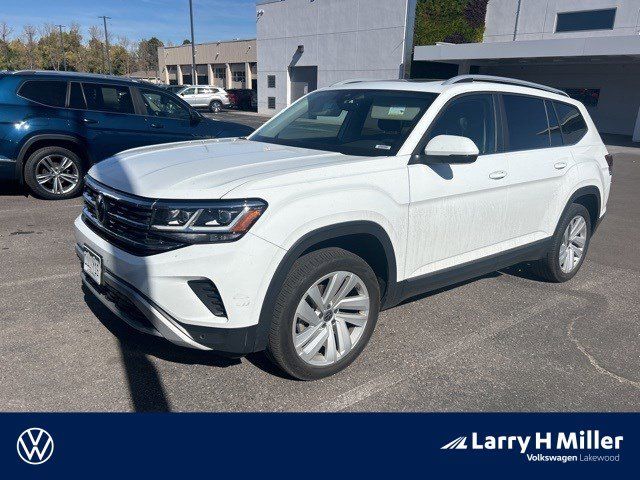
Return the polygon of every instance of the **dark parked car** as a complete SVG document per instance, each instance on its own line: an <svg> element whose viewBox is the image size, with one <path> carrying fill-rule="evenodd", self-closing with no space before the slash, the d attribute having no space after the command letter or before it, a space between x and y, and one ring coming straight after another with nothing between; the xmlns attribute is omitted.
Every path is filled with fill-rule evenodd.
<svg viewBox="0 0 640 480"><path fill-rule="evenodd" d="M207 119L174 94L160 87L143 82L117 77L63 72L21 71L0 74L0 179L11 179L26 183L34 194L45 199L60 199L73 197L81 192L83 175L92 164L127 149L148 145L197 139L242 136L252 133L252 129L243 125Z"/></svg>
<svg viewBox="0 0 640 480"><path fill-rule="evenodd" d="M257 94L255 90L249 89L226 89L230 102L230 108L237 108L243 110L257 110Z"/></svg>

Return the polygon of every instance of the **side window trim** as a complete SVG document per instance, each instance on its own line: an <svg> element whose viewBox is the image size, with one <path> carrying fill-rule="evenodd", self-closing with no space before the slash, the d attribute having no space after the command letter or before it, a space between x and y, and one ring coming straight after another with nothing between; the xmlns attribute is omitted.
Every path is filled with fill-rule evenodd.
<svg viewBox="0 0 640 480"><path fill-rule="evenodd" d="M437 122L453 102L463 97L477 95L488 95L492 100L492 106L494 119L495 129L494 147L493 152L481 154L481 155L489 155L499 153L498 146L498 141L500 137L498 133L499 124L498 123L498 116L496 108L496 92L490 91L475 91L471 92L467 92L456 95L449 99L440 109L427 128L412 155L423 155L424 149L428 143L427 140Z"/></svg>
<svg viewBox="0 0 640 480"><path fill-rule="evenodd" d="M87 102L83 87L83 82L79 79L74 80L69 80L67 86L67 93L66 97L65 108L72 110L81 111L87 111ZM70 106L72 85L74 83L78 84L85 106L85 108L81 109L75 108Z"/></svg>

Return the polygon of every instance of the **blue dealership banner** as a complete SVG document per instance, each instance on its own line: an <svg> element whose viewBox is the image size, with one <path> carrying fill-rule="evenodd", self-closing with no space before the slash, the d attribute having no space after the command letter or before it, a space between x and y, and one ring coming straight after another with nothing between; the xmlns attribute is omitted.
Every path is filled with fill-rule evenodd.
<svg viewBox="0 0 640 480"><path fill-rule="evenodd" d="M636 414L532 414L509 413L474 414L470 413L384 414L73 414L17 414L0 414L0 478L148 478L152 476L182 478L197 474L209 478L247 478L266 475L282 477L325 478L329 475L362 475L366 472L404 477L431 477L430 473L442 468L450 475L467 473L473 476L485 471L496 477L512 475L537 477L558 474L579 475L584 478L637 473L640 462L640 416Z"/></svg>

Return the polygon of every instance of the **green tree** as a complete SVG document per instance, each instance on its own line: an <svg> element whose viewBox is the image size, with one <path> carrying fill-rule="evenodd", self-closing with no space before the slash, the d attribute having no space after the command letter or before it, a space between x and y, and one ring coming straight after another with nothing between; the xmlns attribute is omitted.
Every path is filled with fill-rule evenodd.
<svg viewBox="0 0 640 480"><path fill-rule="evenodd" d="M155 37L148 39L143 39L139 42L137 51L138 63L139 68L143 70L151 70L158 71L158 48L164 45L162 41Z"/></svg>
<svg viewBox="0 0 640 480"><path fill-rule="evenodd" d="M481 42L484 34L486 9L488 0L418 0L416 10L416 18L414 38L414 45L430 45L439 42L462 43Z"/></svg>

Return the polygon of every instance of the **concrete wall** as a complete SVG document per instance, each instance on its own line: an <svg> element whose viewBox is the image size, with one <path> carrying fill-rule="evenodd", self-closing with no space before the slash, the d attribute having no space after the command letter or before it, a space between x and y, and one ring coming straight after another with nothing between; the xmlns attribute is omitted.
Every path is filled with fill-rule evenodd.
<svg viewBox="0 0 640 480"><path fill-rule="evenodd" d="M414 2L410 0L269 0L257 2L258 96L258 108L261 113L272 114L288 106L289 91L288 72L290 66L318 66L318 89L342 80L353 78L388 79L399 78L403 67L407 12L407 5ZM267 75L276 75L276 88L267 88ZM267 108L267 97L276 97L276 110ZM299 45L304 45L304 53L296 54Z"/></svg>
<svg viewBox="0 0 640 480"><path fill-rule="evenodd" d="M239 40L220 42L214 42L196 45L196 63L200 72L207 72L208 84L229 88L241 88L244 86L239 82L234 82L230 77L225 81L215 78L213 74L216 68L224 68L227 74L237 70L250 72L257 60L257 53L256 40ZM167 66L181 66L175 76L180 77L179 72L189 74L191 70L191 45L172 47L162 47L158 49L158 54L160 77L166 82L175 75L168 74ZM247 88L251 88L251 77L247 75Z"/></svg>
<svg viewBox="0 0 640 480"><path fill-rule="evenodd" d="M522 0L516 40L529 40L555 38L566 38L620 35L634 35L639 33L640 1L636 0ZM615 21L613 30L602 30L598 31L555 33L556 18L558 12L566 12L610 8L617 7ZM486 26L484 37L484 42L504 42L513 40L518 0L490 0L487 7Z"/></svg>
<svg viewBox="0 0 640 480"><path fill-rule="evenodd" d="M587 107L598 128L601 133L612 133L632 136L640 102L640 91L637 80L640 76L640 64L603 64L595 65L573 64L571 65L541 65L519 66L512 65L480 67L480 73L525 79L559 88L600 88L600 97L597 107Z"/></svg>

